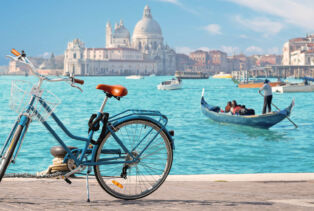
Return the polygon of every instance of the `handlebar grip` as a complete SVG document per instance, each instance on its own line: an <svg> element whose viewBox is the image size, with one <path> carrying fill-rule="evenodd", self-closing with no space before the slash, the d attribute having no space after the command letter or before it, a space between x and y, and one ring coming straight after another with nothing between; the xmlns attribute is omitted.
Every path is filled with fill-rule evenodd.
<svg viewBox="0 0 314 211"><path fill-rule="evenodd" d="M83 85L84 84L84 80L82 80L74 78L73 82L76 83Z"/></svg>
<svg viewBox="0 0 314 211"><path fill-rule="evenodd" d="M12 54L16 56L20 56L21 55L18 51L13 48L11 51Z"/></svg>

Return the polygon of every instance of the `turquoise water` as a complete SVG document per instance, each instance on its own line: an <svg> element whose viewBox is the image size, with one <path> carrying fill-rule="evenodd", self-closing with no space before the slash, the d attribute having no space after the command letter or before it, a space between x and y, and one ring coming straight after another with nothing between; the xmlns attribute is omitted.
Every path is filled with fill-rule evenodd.
<svg viewBox="0 0 314 211"><path fill-rule="evenodd" d="M131 108L140 109L159 110L169 117L168 129L175 130L175 155L171 174L202 174L225 173L252 173L275 172L314 172L314 141L313 137L314 121L314 93L296 93L274 94L273 103L281 108L286 108L294 97L296 102L291 118L300 128L296 128L286 119L268 130L258 129L247 127L217 123L207 119L200 111L200 100L202 88L206 89L205 94L206 100L210 103L224 107L227 101L235 99L239 103L255 109L258 114L262 111L263 98L258 94L256 89L238 89L231 80L225 79L191 80L183 80L183 86L182 90L165 91L157 90L157 84L171 77L147 77L143 80L128 80L123 77L84 77L83 93L65 83L46 83L45 89L49 90L58 96L63 102L56 108L56 113L73 134L80 136L87 136L87 122L91 114L97 112L105 94L95 88L98 83L113 84L121 84L128 88L129 94L119 101L113 99L109 100L106 109L112 114ZM17 160L16 164L10 166L8 172L33 173L45 170L51 164L53 158L50 154L50 148L58 144L39 122L33 122L30 127ZM19 80L36 81L35 77L9 76L0 76L0 124L1 128L0 133L1 147L18 115L8 108L12 80ZM82 146L82 142L72 141L65 136L60 136L65 138L67 145ZM47 121L55 126L51 120Z"/></svg>

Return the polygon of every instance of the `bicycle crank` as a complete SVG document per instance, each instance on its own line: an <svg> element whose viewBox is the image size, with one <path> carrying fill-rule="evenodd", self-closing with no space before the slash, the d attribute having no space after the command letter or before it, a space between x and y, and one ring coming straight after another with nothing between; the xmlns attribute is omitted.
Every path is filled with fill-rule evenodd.
<svg viewBox="0 0 314 211"><path fill-rule="evenodd" d="M81 165L79 166L66 174L61 176L61 179L63 179L69 184L73 183L69 180L69 178L70 176L76 173L83 171L86 167L86 166Z"/></svg>

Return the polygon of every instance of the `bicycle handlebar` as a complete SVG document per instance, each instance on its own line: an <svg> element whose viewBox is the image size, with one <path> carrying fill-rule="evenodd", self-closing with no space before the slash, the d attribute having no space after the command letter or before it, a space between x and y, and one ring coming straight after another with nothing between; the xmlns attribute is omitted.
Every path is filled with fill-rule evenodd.
<svg viewBox="0 0 314 211"><path fill-rule="evenodd" d="M27 58L25 53L22 50L22 54L16 50L12 48L11 52L12 54L16 56L17 57L7 56L10 58L14 60L22 63L27 65L32 73L36 76L40 78L41 80L45 80L51 82L58 82L63 81L70 82L72 87L77 88L81 91L83 90L81 88L74 85L74 83L77 83L82 85L84 84L84 80L78 79L73 76L68 77L66 78L62 78L52 79L37 72L34 66L31 61Z"/></svg>

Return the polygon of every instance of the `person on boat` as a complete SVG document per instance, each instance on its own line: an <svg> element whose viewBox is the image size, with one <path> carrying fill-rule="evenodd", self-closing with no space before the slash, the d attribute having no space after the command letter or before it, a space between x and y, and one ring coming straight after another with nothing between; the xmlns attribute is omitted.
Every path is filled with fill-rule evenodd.
<svg viewBox="0 0 314 211"><path fill-rule="evenodd" d="M245 105L242 105L240 111L239 110L239 115L255 115L255 113L254 109L246 108Z"/></svg>
<svg viewBox="0 0 314 211"><path fill-rule="evenodd" d="M225 108L225 113L226 113L230 112L231 106L231 102L230 100L227 104L227 106Z"/></svg>
<svg viewBox="0 0 314 211"><path fill-rule="evenodd" d="M306 80L305 78L304 85L309 85L307 78Z"/></svg>
<svg viewBox="0 0 314 211"><path fill-rule="evenodd" d="M272 95L272 89L270 85L269 84L269 80L267 79L265 79L264 84L259 90L259 92L260 94L263 90L264 92L264 99L263 110L262 114L265 114L266 112L266 108L268 108L268 112L271 112Z"/></svg>
<svg viewBox="0 0 314 211"><path fill-rule="evenodd" d="M233 115L238 114L239 114L240 109L241 111L241 106L237 104L237 103L234 99L231 104L231 111Z"/></svg>

